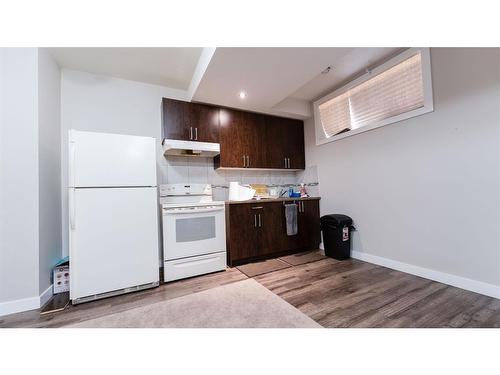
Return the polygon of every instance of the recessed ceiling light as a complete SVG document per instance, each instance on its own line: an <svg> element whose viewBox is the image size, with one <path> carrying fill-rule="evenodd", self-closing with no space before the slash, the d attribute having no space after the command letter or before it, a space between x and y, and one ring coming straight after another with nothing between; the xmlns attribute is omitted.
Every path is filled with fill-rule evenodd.
<svg viewBox="0 0 500 375"><path fill-rule="evenodd" d="M245 99L247 95L244 91L241 91L239 94L240 99Z"/></svg>

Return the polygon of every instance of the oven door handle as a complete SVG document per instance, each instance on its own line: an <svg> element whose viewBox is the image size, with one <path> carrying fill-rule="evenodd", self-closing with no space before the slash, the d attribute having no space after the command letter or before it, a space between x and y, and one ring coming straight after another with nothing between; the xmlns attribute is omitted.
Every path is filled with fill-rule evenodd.
<svg viewBox="0 0 500 375"><path fill-rule="evenodd" d="M163 212L164 215L181 214L194 214L210 212L214 212L223 211L225 207L220 207L222 208L205 208L201 209L185 210L172 210L164 209Z"/></svg>

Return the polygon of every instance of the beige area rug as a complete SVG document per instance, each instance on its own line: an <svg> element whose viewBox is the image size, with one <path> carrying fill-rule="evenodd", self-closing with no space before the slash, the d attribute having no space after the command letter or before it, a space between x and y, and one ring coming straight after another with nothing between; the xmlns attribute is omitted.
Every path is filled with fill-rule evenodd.
<svg viewBox="0 0 500 375"><path fill-rule="evenodd" d="M252 277L263 274L291 267L291 265L284 262L278 259L271 259L269 260L251 263L235 267L249 277Z"/></svg>
<svg viewBox="0 0 500 375"><path fill-rule="evenodd" d="M66 326L66 328L320 328L319 324L279 297L254 280L248 279L177 298L141 307Z"/></svg>
<svg viewBox="0 0 500 375"><path fill-rule="evenodd" d="M319 250L313 250L315 251L310 251L291 255L279 258L279 260L283 261L293 266L295 266L316 261L321 260L327 258L327 257L322 254L321 254Z"/></svg>

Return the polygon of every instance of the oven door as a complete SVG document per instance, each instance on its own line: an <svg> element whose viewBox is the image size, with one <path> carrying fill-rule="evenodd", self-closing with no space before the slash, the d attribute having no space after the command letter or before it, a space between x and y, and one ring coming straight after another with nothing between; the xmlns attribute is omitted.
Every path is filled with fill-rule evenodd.
<svg viewBox="0 0 500 375"><path fill-rule="evenodd" d="M223 205L206 206L183 208L163 208L163 231L164 261L219 252L226 251L225 232L225 218Z"/></svg>

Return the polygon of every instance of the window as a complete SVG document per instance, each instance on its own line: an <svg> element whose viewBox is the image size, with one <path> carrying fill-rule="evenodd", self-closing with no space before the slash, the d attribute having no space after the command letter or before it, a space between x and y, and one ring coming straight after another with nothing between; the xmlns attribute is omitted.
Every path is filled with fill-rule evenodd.
<svg viewBox="0 0 500 375"><path fill-rule="evenodd" d="M332 141L432 111L432 91L430 79L430 60L429 49L420 49L414 48L406 51L359 78L314 103L317 145Z"/></svg>

